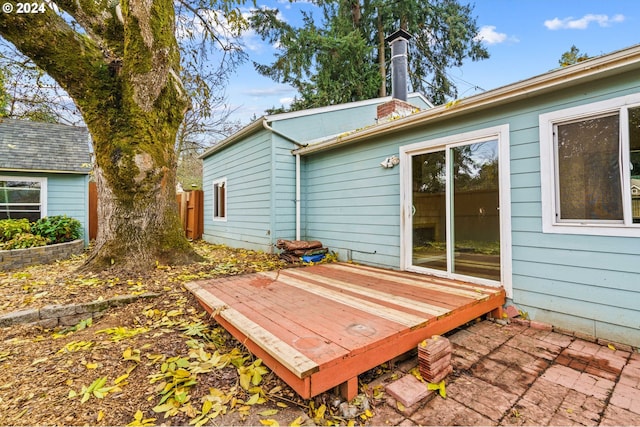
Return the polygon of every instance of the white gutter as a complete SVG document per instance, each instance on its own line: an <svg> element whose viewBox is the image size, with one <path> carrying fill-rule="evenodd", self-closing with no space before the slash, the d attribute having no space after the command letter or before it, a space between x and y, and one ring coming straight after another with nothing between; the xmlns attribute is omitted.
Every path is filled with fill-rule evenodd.
<svg viewBox="0 0 640 427"><path fill-rule="evenodd" d="M296 161L295 172L295 186L296 190L295 205L295 218L296 236L296 240L301 240L301 190L300 167L300 154L296 154L295 157Z"/></svg>
<svg viewBox="0 0 640 427"><path fill-rule="evenodd" d="M572 82L582 83L611 74L618 74L630 69L640 68L640 44L585 61L531 78L476 95L416 113L405 118L366 128L361 130L343 134L294 151L294 154L304 155L362 140L377 137L387 133L409 129L425 123L429 123L455 115L473 112L525 98L539 95L556 89L560 86Z"/></svg>
<svg viewBox="0 0 640 427"><path fill-rule="evenodd" d="M208 150L200 156L201 160L223 148L262 129L269 131L296 145L300 150L307 146L300 143L294 139L274 129L270 126L266 116L263 116L262 118L251 123L243 128L235 134L225 139ZM296 153L295 174L295 182L296 194L295 198L296 222L296 240L300 240L301 234L301 224L300 203L301 195L300 160L300 156Z"/></svg>
<svg viewBox="0 0 640 427"><path fill-rule="evenodd" d="M295 218L296 240L300 240L301 236L301 199L301 189L300 166L300 155L295 153L295 190L296 194L295 199ZM274 129L268 125L267 120L263 120L262 123L265 129L293 143L301 149L307 146L298 142L292 138Z"/></svg>

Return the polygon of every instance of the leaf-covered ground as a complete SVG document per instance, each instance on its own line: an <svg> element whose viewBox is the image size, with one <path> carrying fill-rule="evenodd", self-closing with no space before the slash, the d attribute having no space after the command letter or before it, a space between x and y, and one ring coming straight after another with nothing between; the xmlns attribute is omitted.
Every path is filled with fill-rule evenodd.
<svg viewBox="0 0 640 427"><path fill-rule="evenodd" d="M197 242L194 247L207 261L192 266L174 268L158 265L156 270L143 276L131 276L115 267L107 273L86 275L75 272L83 261L83 257L53 264L29 267L22 270L0 273L0 314L55 304L62 305L108 299L120 295L156 293L158 297L141 299L128 305L107 310L98 318L83 319L75 325L50 329L26 325L0 328L0 425L295 425L362 424L372 415L368 409L359 411L354 419L343 419L338 412L331 409L330 394L308 401L302 400L225 331L214 323L182 285L185 281L267 270L284 267L275 256L255 251L239 250Z"/></svg>

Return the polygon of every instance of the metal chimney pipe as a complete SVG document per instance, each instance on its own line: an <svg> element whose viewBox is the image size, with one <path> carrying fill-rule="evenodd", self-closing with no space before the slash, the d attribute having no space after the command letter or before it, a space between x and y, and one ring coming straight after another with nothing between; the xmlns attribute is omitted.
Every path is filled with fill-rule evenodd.
<svg viewBox="0 0 640 427"><path fill-rule="evenodd" d="M408 42L412 37L412 35L401 29L392 34L386 38L386 42L390 44L391 50L391 68L392 90L392 98L401 100L406 102L408 97L408 61L407 57L408 47Z"/></svg>

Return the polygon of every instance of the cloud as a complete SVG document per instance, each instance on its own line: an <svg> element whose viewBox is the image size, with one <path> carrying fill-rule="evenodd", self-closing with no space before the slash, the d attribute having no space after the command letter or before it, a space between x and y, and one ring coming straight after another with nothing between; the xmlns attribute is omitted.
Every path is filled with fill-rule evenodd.
<svg viewBox="0 0 640 427"><path fill-rule="evenodd" d="M480 30L474 39L476 41L482 41L490 45L502 43L506 41L516 42L520 41L516 38L507 36L507 34L498 32L496 30L496 26L489 25L485 25L480 28Z"/></svg>
<svg viewBox="0 0 640 427"><path fill-rule="evenodd" d="M544 26L550 30L569 29L576 29L580 30L587 29L589 25L593 22L597 23L601 27L608 27L614 24L623 22L625 20L625 16L621 14L617 14L611 17L601 14L588 14L580 18L576 19L572 17L563 18L563 19L556 18L544 21Z"/></svg>

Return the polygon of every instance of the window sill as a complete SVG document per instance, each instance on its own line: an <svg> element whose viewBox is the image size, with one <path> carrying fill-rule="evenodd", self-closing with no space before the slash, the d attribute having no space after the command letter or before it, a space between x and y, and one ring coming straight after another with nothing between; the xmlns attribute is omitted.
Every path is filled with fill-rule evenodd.
<svg viewBox="0 0 640 427"><path fill-rule="evenodd" d="M563 223L561 224L555 224L543 225L543 233L556 234L590 235L598 236L619 237L640 237L640 224L632 226L625 226L621 224L601 224L597 225L591 224L571 224Z"/></svg>

